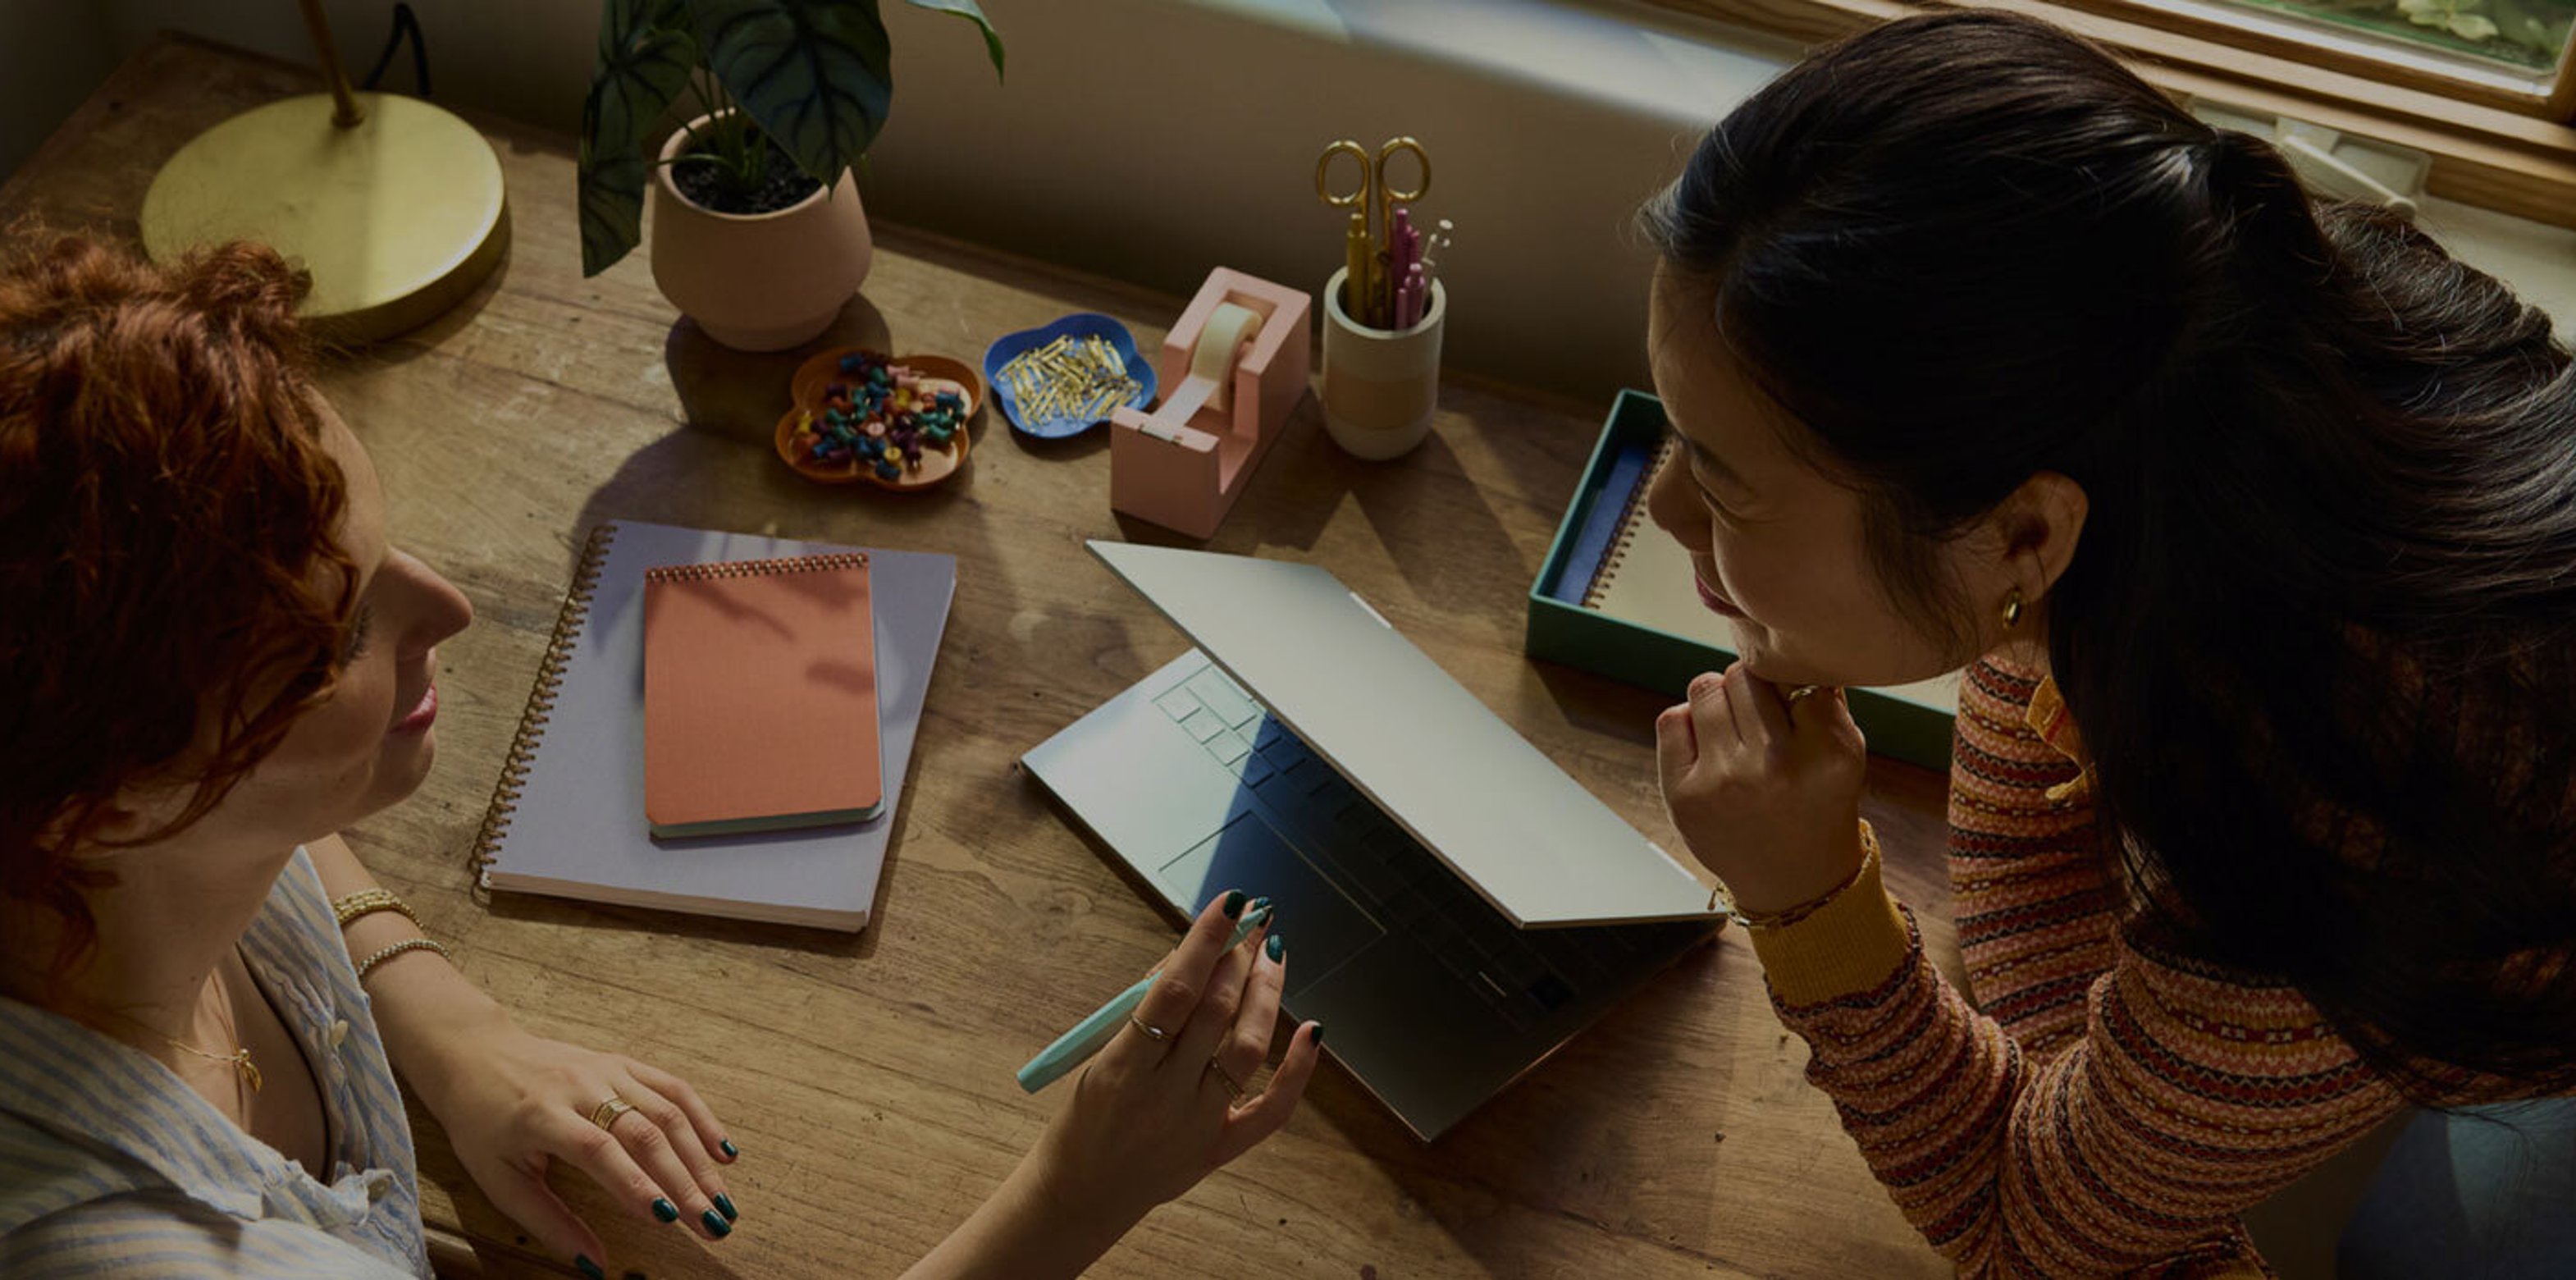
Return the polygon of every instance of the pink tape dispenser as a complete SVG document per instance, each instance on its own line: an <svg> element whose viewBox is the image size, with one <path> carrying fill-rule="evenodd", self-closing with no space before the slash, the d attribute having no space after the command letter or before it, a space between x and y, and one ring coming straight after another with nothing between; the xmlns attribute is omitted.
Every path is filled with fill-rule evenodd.
<svg viewBox="0 0 2576 1280"><path fill-rule="evenodd" d="M1202 539L1212 536L1307 391L1311 349L1308 294L1229 269L1217 267L1168 334L1155 370L1166 397L1150 414L1122 407L1111 415L1112 509Z"/></svg>

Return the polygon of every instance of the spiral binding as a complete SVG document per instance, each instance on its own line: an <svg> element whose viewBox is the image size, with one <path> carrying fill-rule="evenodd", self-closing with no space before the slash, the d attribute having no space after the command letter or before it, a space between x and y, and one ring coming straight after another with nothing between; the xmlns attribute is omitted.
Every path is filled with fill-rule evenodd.
<svg viewBox="0 0 2576 1280"><path fill-rule="evenodd" d="M644 580L649 583L686 582L771 576L786 573L864 568L869 561L863 553L830 553L817 555L777 559L664 566L647 569Z"/></svg>
<svg viewBox="0 0 2576 1280"><path fill-rule="evenodd" d="M598 525L589 536L543 656L532 692L508 751L493 796L470 851L470 884L484 890L500 842L506 834L564 675L566 664L585 620L616 527L613 522Z"/></svg>
<svg viewBox="0 0 2576 1280"><path fill-rule="evenodd" d="M1659 445L1654 456L1625 500L1615 541L1592 578L1582 602L1585 609L1599 609L1625 557L1641 534L1648 513L1647 495L1674 453L1674 442L1668 439Z"/></svg>

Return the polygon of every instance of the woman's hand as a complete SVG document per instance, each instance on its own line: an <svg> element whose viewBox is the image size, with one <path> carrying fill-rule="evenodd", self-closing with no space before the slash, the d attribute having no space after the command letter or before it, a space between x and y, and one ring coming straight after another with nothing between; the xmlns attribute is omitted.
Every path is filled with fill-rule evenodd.
<svg viewBox="0 0 2576 1280"><path fill-rule="evenodd" d="M1225 945L1242 914L1262 909L1229 892L1203 910L1130 1021L1077 1079L1066 1104L1010 1178L969 1220L907 1274L907 1280L1042 1280L1077 1276L1152 1208L1179 1195L1280 1128L1295 1109L1320 1057L1321 1027L1310 1022L1297 1028L1277 1069L1259 1093L1243 1093L1268 1057L1285 973L1286 945L1263 924L1236 948Z"/></svg>
<svg viewBox="0 0 2576 1280"><path fill-rule="evenodd" d="M1669 815L1694 856L1726 884L1740 911L1761 915L1800 906L1830 893L1854 874L1862 857L1857 815L1865 776L1866 744L1840 689L1820 689L1794 699L1738 662L1723 674L1702 674L1690 684L1687 703L1664 710L1656 721L1659 776Z"/></svg>
<svg viewBox="0 0 2576 1280"><path fill-rule="evenodd" d="M646 1223L678 1222L710 1241L728 1235L737 1215L719 1167L737 1158L714 1114L687 1083L646 1063L535 1036L496 1010L474 1034L448 1037L435 1084L415 1082L445 1129L464 1167L494 1204L557 1255L601 1266L606 1256L598 1237L547 1185L547 1171L556 1160L568 1163L599 1184L624 1211ZM609 1108L605 1128L592 1119L613 1096L631 1109Z"/></svg>
<svg viewBox="0 0 2576 1280"><path fill-rule="evenodd" d="M1077 1079L1069 1105L1058 1115L1030 1157L1048 1200L1129 1220L1179 1195L1283 1126L1296 1106L1319 1059L1320 1026L1308 1023L1296 1029L1278 1070L1260 1093L1237 1095L1236 1085L1250 1085L1269 1056L1288 959L1284 939L1265 922L1232 950L1223 946L1244 910L1268 910L1230 892L1204 907L1132 1019ZM1168 1033L1158 1041L1144 1027Z"/></svg>

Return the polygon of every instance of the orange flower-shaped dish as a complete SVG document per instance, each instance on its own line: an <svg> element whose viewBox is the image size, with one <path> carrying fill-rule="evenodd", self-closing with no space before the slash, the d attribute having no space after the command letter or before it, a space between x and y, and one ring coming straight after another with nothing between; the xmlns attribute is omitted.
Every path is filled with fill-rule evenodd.
<svg viewBox="0 0 2576 1280"><path fill-rule="evenodd" d="M840 361L851 355L876 355L856 347L821 352L801 365L790 384L794 404L780 420L774 435L777 454L795 472L820 483L845 484L864 482L895 491L921 490L946 481L964 466L970 449L969 423L980 410L984 397L981 378L964 363L941 355L894 356L889 362L897 371L907 371L928 382L935 392L952 383L964 402L949 442L938 446L923 440L918 460L902 463L898 477L886 480L870 465L853 456L822 461L811 456L819 425L836 402L830 391L834 384L855 381L855 375L843 375ZM861 437L872 444L884 437ZM844 397L836 407L848 407Z"/></svg>

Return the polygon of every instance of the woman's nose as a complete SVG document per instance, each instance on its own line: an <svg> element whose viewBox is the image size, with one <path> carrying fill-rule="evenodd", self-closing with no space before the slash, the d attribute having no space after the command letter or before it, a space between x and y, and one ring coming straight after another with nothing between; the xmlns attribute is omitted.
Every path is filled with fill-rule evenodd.
<svg viewBox="0 0 2576 1280"><path fill-rule="evenodd" d="M402 578L410 599L411 624L406 630L406 648L413 651L425 650L463 630L473 620L472 604L457 587L423 562L405 552L395 552Z"/></svg>

